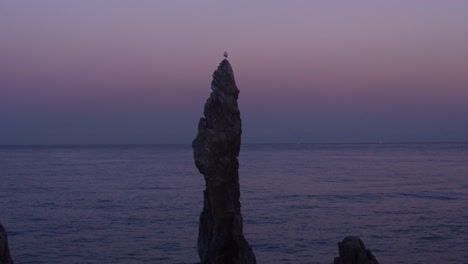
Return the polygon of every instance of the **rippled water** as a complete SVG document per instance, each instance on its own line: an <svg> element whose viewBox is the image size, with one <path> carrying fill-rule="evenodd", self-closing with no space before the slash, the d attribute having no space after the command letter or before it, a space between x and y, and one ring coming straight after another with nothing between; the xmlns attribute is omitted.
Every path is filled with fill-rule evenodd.
<svg viewBox="0 0 468 264"><path fill-rule="evenodd" d="M468 144L303 144L299 145L243 145L240 157L240 172L243 213L246 237L254 249L258 263L331 263L337 254L336 242L348 235L359 235L381 263L466 263L468 258ZM154 146L0 147L0 220L8 230L12 255L17 263L193 263L197 261L196 241L198 229L198 217L202 207L203 178L195 168L190 146Z"/></svg>

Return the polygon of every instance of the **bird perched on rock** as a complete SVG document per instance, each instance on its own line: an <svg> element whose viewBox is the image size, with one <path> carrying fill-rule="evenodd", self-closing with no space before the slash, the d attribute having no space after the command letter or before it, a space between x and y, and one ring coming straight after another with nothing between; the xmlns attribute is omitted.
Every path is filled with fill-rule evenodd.
<svg viewBox="0 0 468 264"><path fill-rule="evenodd" d="M223 54L225 58L228 58L228 54L226 50L224 53L225 54Z"/></svg>

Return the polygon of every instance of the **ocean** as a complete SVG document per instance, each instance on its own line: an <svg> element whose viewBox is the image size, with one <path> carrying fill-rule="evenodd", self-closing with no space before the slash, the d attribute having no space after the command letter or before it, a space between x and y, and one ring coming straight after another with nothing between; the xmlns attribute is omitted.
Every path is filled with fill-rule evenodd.
<svg viewBox="0 0 468 264"><path fill-rule="evenodd" d="M241 198L245 237L251 245L259 263L331 263L338 253L337 242L350 235L360 236L381 263L468 263L468 144L281 144L243 145L240 154L240 176ZM191 145L113 145L105 146L0 146L0 221L8 230L11 253L16 263L45 263L49 264L94 263L194 263L198 261L197 248L198 217L202 209L203 176L199 174L194 164Z"/></svg>

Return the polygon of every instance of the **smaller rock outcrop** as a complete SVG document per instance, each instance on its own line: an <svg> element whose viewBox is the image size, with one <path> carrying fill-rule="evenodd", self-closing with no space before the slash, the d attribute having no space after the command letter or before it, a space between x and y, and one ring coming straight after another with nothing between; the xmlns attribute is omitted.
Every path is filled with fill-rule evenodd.
<svg viewBox="0 0 468 264"><path fill-rule="evenodd" d="M370 250L366 249L363 242L360 238L351 236L344 238L342 242L338 242L339 256L334 259L334 264L379 264L379 263L371 252Z"/></svg>
<svg viewBox="0 0 468 264"><path fill-rule="evenodd" d="M10 255L9 247L8 242L7 234L2 224L0 224L0 264L13 264L13 261Z"/></svg>

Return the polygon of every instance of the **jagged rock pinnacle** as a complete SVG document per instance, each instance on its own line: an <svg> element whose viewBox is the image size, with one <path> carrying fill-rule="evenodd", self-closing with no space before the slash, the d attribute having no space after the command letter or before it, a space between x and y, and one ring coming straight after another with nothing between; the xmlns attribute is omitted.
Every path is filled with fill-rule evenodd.
<svg viewBox="0 0 468 264"><path fill-rule="evenodd" d="M196 166L205 179L206 185L203 210L200 216L198 243L198 251L202 264L251 264L257 262L250 246L243 235L243 222L240 207L240 194L238 170L239 166L238 158L241 141L241 120L237 102L239 91L236 85L232 68L229 62L225 58L213 74L211 86L212 91L204 107L204 117L199 120L198 133L192 144L194 151L194 157Z"/></svg>

